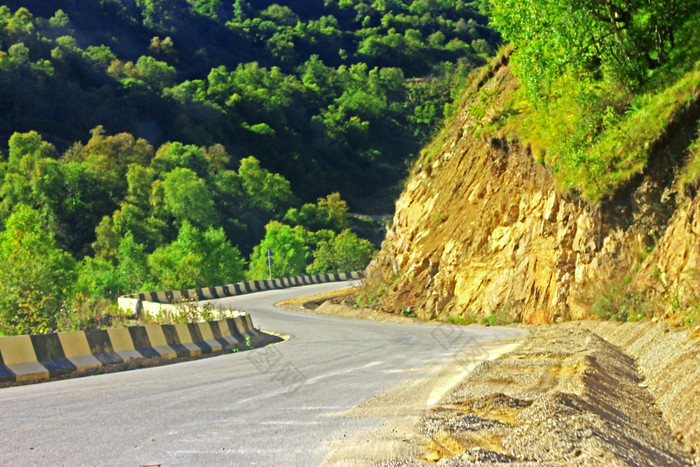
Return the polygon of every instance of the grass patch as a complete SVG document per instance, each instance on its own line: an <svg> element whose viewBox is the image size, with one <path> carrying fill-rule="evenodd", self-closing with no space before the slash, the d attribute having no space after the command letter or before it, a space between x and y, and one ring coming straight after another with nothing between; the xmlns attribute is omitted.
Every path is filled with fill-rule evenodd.
<svg viewBox="0 0 700 467"><path fill-rule="evenodd" d="M476 323L477 319L473 316L468 314L464 316L448 316L444 321L448 323L459 325L468 325Z"/></svg>
<svg viewBox="0 0 700 467"><path fill-rule="evenodd" d="M490 131L521 141L531 146L536 156L551 168L560 189L581 194L585 199L598 204L645 167L654 144L663 136L669 126L700 94L700 61L696 61L690 69L681 75L663 76L674 80L664 86L649 86L647 91L633 95L613 82L595 82L577 79L572 76L563 76L553 85L552 94L546 103L537 108L529 101L523 88L515 92L506 104Z"/></svg>
<svg viewBox="0 0 700 467"><path fill-rule="evenodd" d="M389 289L390 285L394 283L398 280L398 276L395 275L385 281L379 282L371 282L364 279L360 282L359 290L356 296L355 305L362 308L371 308L378 304L384 294Z"/></svg>
<svg viewBox="0 0 700 467"><path fill-rule="evenodd" d="M88 328L95 329L106 329L118 327L122 327L139 324L121 311L114 300L103 298L88 298L82 301L78 301L74 304L69 304L64 302L56 317L56 332L65 332L81 330Z"/></svg>
<svg viewBox="0 0 700 467"><path fill-rule="evenodd" d="M136 318L124 313L113 300L102 298L92 298L77 303L77 305L71 306L65 303L57 316L57 327L56 332L66 332L88 329L105 329L152 324L175 324L197 322L212 321L234 316L240 313L234 309L222 310L215 308L210 304L199 304L195 301L184 301L171 305L176 309L162 309L153 316L143 314Z"/></svg>
<svg viewBox="0 0 700 467"><path fill-rule="evenodd" d="M658 296L656 301L657 308L663 311L670 321L676 324L693 328L700 325L700 294L693 292L681 283L666 285L661 281L661 273L656 267L653 276L662 287L656 287L663 289L663 293ZM686 280L690 283L700 283L700 268L694 268L684 273Z"/></svg>
<svg viewBox="0 0 700 467"><path fill-rule="evenodd" d="M669 125L681 111L697 98L700 91L700 61L693 71L689 72L673 85L656 93L646 93L635 97L624 116L619 117L606 109L603 121L604 130L596 142L588 148L574 155L568 165L575 169L573 175L585 181L579 185L584 196L594 201L598 201L607 196L634 175L641 172L646 165L649 155L649 151L654 142L660 139ZM577 185L570 177L567 182L573 186ZM619 124L614 120L620 118ZM611 123L605 123L608 118Z"/></svg>
<svg viewBox="0 0 700 467"><path fill-rule="evenodd" d="M241 312L233 309L219 309L208 303L202 304L195 300L184 300L173 305L174 309L169 307L160 309L155 315L147 315L143 314L138 318L139 324L177 324L199 322L208 322L237 316Z"/></svg>
<svg viewBox="0 0 700 467"><path fill-rule="evenodd" d="M489 315L481 319L481 323L487 326L497 326L513 324L518 322L517 318L511 316L511 311L510 307L505 307L490 311Z"/></svg>
<svg viewBox="0 0 700 467"><path fill-rule="evenodd" d="M595 319L626 322L631 321L639 321L649 319L653 316L658 307L641 291L635 285L635 278L647 250L640 244L636 245L637 259L630 263L620 264L605 278L600 278L588 283L581 287L573 299L587 308Z"/></svg>
<svg viewBox="0 0 700 467"><path fill-rule="evenodd" d="M651 306L643 295L637 292L632 289L632 277L628 275L621 280L613 280L601 288L598 295L594 300L591 306L591 311L597 318L602 320L627 321L638 321L649 318L653 313Z"/></svg>
<svg viewBox="0 0 700 467"><path fill-rule="evenodd" d="M680 191L684 191L685 187L693 183L700 178L700 125L698 128L698 135L691 145L688 150L688 162L684 168L679 180L679 185Z"/></svg>
<svg viewBox="0 0 700 467"><path fill-rule="evenodd" d="M700 297L695 297L690 306L688 313L684 316L682 320L682 324L691 328L698 326L700 326Z"/></svg>
<svg viewBox="0 0 700 467"><path fill-rule="evenodd" d="M523 79L523 86L511 96L485 131L516 140L532 147L537 158L550 167L561 190L581 196L595 205L608 198L646 168L657 142L661 142L678 123L685 126L682 119L695 118L688 112L690 105L697 103L700 92L700 15L693 9L673 19L672 42L657 45L658 62L639 60L636 72L604 55L615 48L595 47L596 55L589 63L558 48L556 32L568 31L569 23L549 25L556 31L544 31L544 42L533 45L533 50L549 58L538 63L540 73L533 73L532 64L516 55L531 46L526 32L520 33L510 20L496 17L495 22L512 34L519 47L513 62L513 74ZM640 23L641 31L651 37L656 33ZM654 53L648 46L642 53ZM677 158L683 158L686 154L672 154ZM576 31L584 36L590 31Z"/></svg>

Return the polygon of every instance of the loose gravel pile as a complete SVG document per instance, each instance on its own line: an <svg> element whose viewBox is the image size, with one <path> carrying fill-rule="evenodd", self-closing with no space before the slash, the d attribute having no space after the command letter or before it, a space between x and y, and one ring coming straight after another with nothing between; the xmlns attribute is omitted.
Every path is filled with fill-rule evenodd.
<svg viewBox="0 0 700 467"><path fill-rule="evenodd" d="M616 347L589 331L578 327L553 326L535 328L518 349L479 366L455 391L424 418L419 429L427 440L424 457L415 461L436 462L440 465L491 465L503 463L559 465L565 464L630 465L692 465L692 458L665 422L644 382L639 378L635 362Z"/></svg>
<svg viewBox="0 0 700 467"><path fill-rule="evenodd" d="M648 389L655 399L656 405L662 410L664 418L672 430L676 438L685 445L697 465L700 465L700 326L693 330L675 328L663 323L646 322L630 323L587 321L574 324L589 329L620 348L635 359L640 372L645 378Z"/></svg>

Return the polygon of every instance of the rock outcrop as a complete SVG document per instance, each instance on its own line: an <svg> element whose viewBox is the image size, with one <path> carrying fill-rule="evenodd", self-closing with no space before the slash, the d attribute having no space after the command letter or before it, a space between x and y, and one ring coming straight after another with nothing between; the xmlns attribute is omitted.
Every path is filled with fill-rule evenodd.
<svg viewBox="0 0 700 467"><path fill-rule="evenodd" d="M686 194L676 193L675 175L683 153L696 132L700 107L698 98L669 126L665 136L652 147L647 168L601 206L593 206L574 195L559 190L549 168L536 160L529 148L503 137L481 136L478 129L496 119L509 94L519 86L509 69L506 56L478 86L491 97L487 110L475 109L483 103L476 98L467 101L436 154L425 166L418 167L398 201L394 220L377 258L367 267L368 284L383 284L386 289L381 299L381 308L395 313L408 308L422 318L431 319L455 316L482 318L496 312L530 323L549 323L565 319L586 317L601 288L611 287L618 281L638 281L640 294L653 294L662 300L672 287L684 296L697 292L700 255L700 197L692 189Z"/></svg>
<svg viewBox="0 0 700 467"><path fill-rule="evenodd" d="M651 255L644 261L636 278L638 288L648 290L653 297L670 305L665 316L672 319L683 315L688 309L700 307L700 196L698 190L700 178L686 188L681 204L674 214L664 235Z"/></svg>

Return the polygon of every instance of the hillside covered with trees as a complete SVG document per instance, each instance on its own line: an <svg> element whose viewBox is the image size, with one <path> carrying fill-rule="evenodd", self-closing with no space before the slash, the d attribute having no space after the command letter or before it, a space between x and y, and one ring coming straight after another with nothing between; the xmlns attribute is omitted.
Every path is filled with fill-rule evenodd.
<svg viewBox="0 0 700 467"><path fill-rule="evenodd" d="M374 252L373 244L355 234L348 210L380 213L389 210L409 161L431 134L468 71L485 60L500 38L487 25L487 3L445 0L288 2L195 0L40 1L5 1L0 10L0 168L0 335L74 329L97 322L121 293L222 284L268 276L264 255L268 248L274 252L273 277L364 268Z"/></svg>
<svg viewBox="0 0 700 467"><path fill-rule="evenodd" d="M499 37L487 27L484 5L451 0L374 2L362 1L293 2L237 1L104 0L87 3L63 0L54 2L8 1L2 11L2 57L0 63L0 92L2 108L12 110L0 116L0 141L6 142L13 132L37 131L60 150L87 139L91 130L101 124L109 134L126 132L149 141L155 147L169 140L201 146L223 144L236 161L253 154L266 168L285 176L302 199L309 201L337 190L356 209L371 208L376 194L397 183L405 173L405 162L429 137L450 98L451 82L488 56ZM392 203L378 204L380 211Z"/></svg>

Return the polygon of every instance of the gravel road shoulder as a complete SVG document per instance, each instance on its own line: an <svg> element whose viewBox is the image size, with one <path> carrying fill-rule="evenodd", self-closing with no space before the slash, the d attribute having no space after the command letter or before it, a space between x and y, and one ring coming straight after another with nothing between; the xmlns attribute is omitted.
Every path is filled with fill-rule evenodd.
<svg viewBox="0 0 700 467"><path fill-rule="evenodd" d="M383 422L380 428L333 444L325 465L496 465L500 464L531 465L693 465L692 455L672 432L644 382L638 375L635 361L595 334L579 327L553 326L534 328L530 335L511 344L511 350L465 374L436 404L427 403L426 393L440 386L440 378L457 374L458 362L443 368L434 377L411 382L375 400L371 400L340 416L380 418Z"/></svg>
<svg viewBox="0 0 700 467"><path fill-rule="evenodd" d="M511 342L511 350L466 372L437 403L428 403L421 396L440 379L429 382L438 375L428 375L424 380L414 381L376 400L368 401L342 416L375 417L384 420L381 428L335 443L326 461L327 465L491 465L503 463L522 465L694 465L699 461L697 449L700 411L700 368L698 364L700 341L692 333L675 331L656 323L620 323L581 322L528 328L531 332L527 337ZM306 311L352 318L375 319L375 314L388 316L373 310L359 310L339 304L337 300L325 302L326 297L315 297L295 306ZM440 370L454 376L458 374L459 361ZM404 318L389 314L392 320Z"/></svg>
<svg viewBox="0 0 700 467"><path fill-rule="evenodd" d="M351 287L349 288L322 294L315 295L297 298L277 303L276 306L290 310L329 316L385 322L404 323L415 323L420 322L424 323L425 321L414 318L408 316L386 313L380 310L369 308L362 308L348 305L346 301L354 296L357 292L356 288Z"/></svg>
<svg viewBox="0 0 700 467"><path fill-rule="evenodd" d="M664 419L645 383L640 379L635 362L616 347L589 331L578 327L555 326L535 328L518 349L481 365L448 397L423 419L419 429L428 439L424 460L451 466L464 463L527 462L556 464L643 465L689 465L693 462L686 449L676 438Z"/></svg>

